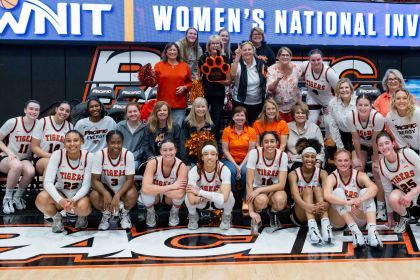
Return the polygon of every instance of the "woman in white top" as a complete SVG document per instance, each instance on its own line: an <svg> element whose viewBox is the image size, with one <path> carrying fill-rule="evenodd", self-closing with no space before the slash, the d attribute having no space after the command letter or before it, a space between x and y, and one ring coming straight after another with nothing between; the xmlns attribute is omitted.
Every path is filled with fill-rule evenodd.
<svg viewBox="0 0 420 280"><path fill-rule="evenodd" d="M259 213L270 205L271 209L267 211L270 217L270 226L276 228L280 226L280 222L278 218L278 212L283 210L287 205L287 195L284 189L287 178L287 154L276 148L279 143L279 138L276 132L272 131L266 131L261 135L259 148L250 151L247 164L247 195L246 200L248 204L251 221L251 234L258 234L258 228L261 221L261 216Z"/></svg>
<svg viewBox="0 0 420 280"><path fill-rule="evenodd" d="M415 151L416 153L420 155L420 108L416 107L415 98L407 89L401 89L391 96L391 109L386 118L386 122L397 143L400 148L405 147L409 147Z"/></svg>
<svg viewBox="0 0 420 280"><path fill-rule="evenodd" d="M39 115L40 109L40 105L38 101L33 100L29 100L24 107L25 116L8 119L0 130L0 171L7 174L5 195L3 199L3 214L9 214L13 213L17 210L22 210L26 208L26 202L24 196L26 188L32 180L35 174L35 169L33 165L30 161L32 154L30 147L31 137ZM4 141L8 137L7 146ZM16 187L14 195L13 192Z"/></svg>
<svg viewBox="0 0 420 280"><path fill-rule="evenodd" d="M110 225L109 221L112 215L119 216L121 226L124 230L132 227L129 212L136 204L138 195L134 185L135 165L133 153L123 148L124 136L119 130L110 130L106 136L107 147L103 149L95 154L92 166L92 186L93 190L90 194L91 201L94 207L102 212L102 218L98 227L101 230L107 230Z"/></svg>
<svg viewBox="0 0 420 280"><path fill-rule="evenodd" d="M395 225L394 232L401 233L405 231L406 225L410 220L410 214L408 210L412 206L420 206L419 196L420 190L420 156L412 150L408 148L395 151L392 137L386 132L381 132L376 139L379 150L383 156L379 164L381 178L385 193L385 197L387 202L388 222L388 227L391 228L394 226L393 212L396 212L400 217L399 223Z"/></svg>
<svg viewBox="0 0 420 280"><path fill-rule="evenodd" d="M323 185L325 185L328 174L327 172L316 166L316 155L321 151L322 145L315 139L300 138L296 145L297 152L302 156L302 167L296 168L293 172L289 173L288 178L290 188L293 199L295 203L292 209L291 219L300 227L302 223L307 222L309 233L309 240L314 244L331 243L333 238L332 229L328 215L329 204L323 199ZM321 220L321 233L319 230L316 219Z"/></svg>
<svg viewBox="0 0 420 280"><path fill-rule="evenodd" d="M280 113L280 118L286 121L287 123L293 121L291 109L293 105L301 101L301 93L298 86L298 81L302 74L302 70L295 63L291 62L292 58L292 51L287 47L281 47L277 54L277 62L268 68L267 75L267 91L274 99L278 105Z"/></svg>
<svg viewBox="0 0 420 280"><path fill-rule="evenodd" d="M87 195L90 189L91 183L91 175L92 155L86 151L81 149L83 138L79 131L71 130L65 134L65 148L56 151L52 154L45 173L44 180L44 190L39 193L36 199L35 204L40 211L53 219L52 231L57 233L64 231L63 218L59 212L64 209L68 213L74 214L78 216L75 227L78 228L86 228L88 224L87 217L92 210L89 199Z"/></svg>
<svg viewBox="0 0 420 280"><path fill-rule="evenodd" d="M31 147L34 154L34 165L38 174L43 174L47 166L49 159L54 151L64 148L64 137L67 132L73 129L73 125L71 122L71 107L69 103L65 101L59 103L53 110L50 115L38 121L32 134Z"/></svg>
<svg viewBox="0 0 420 280"><path fill-rule="evenodd" d="M198 217L197 209L223 209L223 212L220 225L220 230L228 230L231 226L231 216L235 201L234 197L231 191L230 179L231 175L228 167L218 160L217 144L213 142L205 142L202 147L197 165L192 168L188 174L188 182L186 191L185 202L189 213L188 217L189 221L187 229L194 230L198 228Z"/></svg>
<svg viewBox="0 0 420 280"><path fill-rule="evenodd" d="M347 116L353 109L356 109L356 96L354 93L354 88L351 81L347 78L341 78L337 83L335 90L336 97L331 99L329 103L329 108L331 117L330 120L330 124L329 128L332 138L335 143L337 148L340 149L352 150L352 137L350 129L348 125Z"/></svg>
<svg viewBox="0 0 420 280"><path fill-rule="evenodd" d="M329 210L329 217L334 228L341 228L347 225L351 232L353 237L353 247L365 246L365 241L362 233L359 228L365 225L368 232L367 244L373 247L382 246L381 239L376 229L376 208L374 198L377 192L377 186L371 181L367 175L352 168L351 163L351 152L341 149L334 154L335 164L337 169L327 177L327 181L324 187L324 199L333 205Z"/></svg>
<svg viewBox="0 0 420 280"><path fill-rule="evenodd" d="M185 189L187 185L188 168L180 159L176 157L177 150L174 141L171 139L166 139L162 141L160 148L160 156L153 158L148 161L144 175L141 189L139 199L146 207L147 212L146 219L146 225L153 228L156 224L155 210L154 205L158 204L161 200L161 195L164 195L164 199L165 203L172 206L169 217L169 226L177 226L179 223L179 209L184 201L185 193Z"/></svg>
<svg viewBox="0 0 420 280"><path fill-rule="evenodd" d="M99 151L106 147L106 136L109 131L116 129L116 122L110 117L105 115L106 113L105 108L98 98L91 98L87 103L87 112L89 117L81 119L77 122L75 126L75 130L78 130L84 137L84 143L82 148L89 151L89 152L94 153Z"/></svg>

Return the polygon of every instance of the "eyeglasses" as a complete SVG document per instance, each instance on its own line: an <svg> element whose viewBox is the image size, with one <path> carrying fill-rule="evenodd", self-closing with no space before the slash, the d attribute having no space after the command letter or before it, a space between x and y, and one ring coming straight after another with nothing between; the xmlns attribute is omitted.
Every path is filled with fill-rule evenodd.
<svg viewBox="0 0 420 280"><path fill-rule="evenodd" d="M290 54L282 54L279 56L284 57L290 57Z"/></svg>
<svg viewBox="0 0 420 280"><path fill-rule="evenodd" d="M389 78L386 80L390 82L391 81L400 81L400 79L398 78Z"/></svg>
<svg viewBox="0 0 420 280"><path fill-rule="evenodd" d="M211 42L210 45L219 45L222 43L220 42Z"/></svg>

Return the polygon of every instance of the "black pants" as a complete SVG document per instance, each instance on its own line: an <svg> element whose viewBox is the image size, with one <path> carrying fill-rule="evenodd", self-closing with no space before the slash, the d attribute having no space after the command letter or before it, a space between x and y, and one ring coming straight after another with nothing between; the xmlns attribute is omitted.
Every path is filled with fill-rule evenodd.
<svg viewBox="0 0 420 280"><path fill-rule="evenodd" d="M215 135L218 142L220 139L220 129L222 119L224 102L224 95L223 97L217 98L206 98L207 101L209 106L209 112L212 120L215 126L216 135Z"/></svg>
<svg viewBox="0 0 420 280"><path fill-rule="evenodd" d="M263 104L264 103L253 105L249 105L233 100L233 103L234 107L238 106L242 106L246 108L248 116L248 118L247 120L249 125L252 126L254 122L258 117L262 110Z"/></svg>

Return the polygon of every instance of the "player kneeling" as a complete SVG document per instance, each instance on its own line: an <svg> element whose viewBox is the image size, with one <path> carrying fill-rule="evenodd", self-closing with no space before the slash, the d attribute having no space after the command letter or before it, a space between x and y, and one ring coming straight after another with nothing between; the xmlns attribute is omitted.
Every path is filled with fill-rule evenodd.
<svg viewBox="0 0 420 280"><path fill-rule="evenodd" d="M90 195L90 198L94 207L102 212L102 218L98 227L101 231L109 229L111 216L119 216L121 227L128 230L132 225L129 214L129 210L133 208L136 204L137 198L137 192L134 186L134 180L135 170L134 157L132 153L124 148L122 148L124 137L120 131L114 130L110 130L106 136L107 147L95 154L92 166L92 185L93 189Z"/></svg>
<svg viewBox="0 0 420 280"><path fill-rule="evenodd" d="M292 196L295 203L291 213L292 220L298 225L307 221L310 241L314 244L331 243L333 238L332 229L328 215L328 210L329 204L323 199L323 184L325 184L328 176L327 172L316 166L316 156L321 151L322 145L315 139L310 139L302 138L297 141L296 146L297 153L301 155L302 159L302 166L289 173L288 178ZM321 228L322 236L319 230L316 219L317 218L321 220Z"/></svg>
<svg viewBox="0 0 420 280"><path fill-rule="evenodd" d="M83 141L83 137L77 130L70 130L65 135L65 148L53 152L47 166L44 179L44 190L38 194L35 203L39 210L53 219L52 231L57 233L64 231L63 217L59 212L64 209L67 213L78 215L75 226L77 228L86 228L88 224L86 217L91 213L91 206L87 194L90 188L91 178L92 155L86 151L81 149Z"/></svg>
<svg viewBox="0 0 420 280"><path fill-rule="evenodd" d="M228 230L231 226L231 215L235 200L231 190L230 180L231 174L227 166L218 161L218 153L215 142L205 142L198 157L198 164L189 171L188 178L187 194L185 200L186 205L189 213L189 220L188 229L193 230L198 229L198 217L197 209L206 209L210 210L217 209L223 209L222 219L219 227L223 230Z"/></svg>
<svg viewBox="0 0 420 280"><path fill-rule="evenodd" d="M184 200L187 181L188 168L181 160L176 157L176 145L172 140L168 139L162 141L160 152L161 156L151 159L147 164L143 178L142 187L140 193L139 199L146 207L147 212L146 219L146 224L148 227L152 227L156 226L156 216L154 206L159 203L161 199L161 195L164 195L166 204L172 205L169 217L169 226L177 226L179 223L179 210Z"/></svg>
<svg viewBox="0 0 420 280"><path fill-rule="evenodd" d="M247 201L249 208L249 212L251 219L251 234L258 234L258 229L261 222L261 217L259 213L270 205L272 209L268 211L270 218L270 227L280 227L280 222L278 216L278 212L283 210L287 204L287 195L284 190L287 177L287 167L288 159L286 154L277 148L279 143L279 138L276 132L272 131L266 131L261 135L260 142L260 147L250 151L247 164Z"/></svg>
<svg viewBox="0 0 420 280"><path fill-rule="evenodd" d="M358 227L365 225L368 232L367 244L373 247L383 246L379 235L376 228L376 207L374 199L378 190L376 186L365 173L352 169L351 164L351 155L349 151L343 149L339 149L334 156L337 169L327 177L327 182L324 189L324 197L332 206L329 211L329 216L334 227L340 228L347 224L352 234L354 247L365 245L365 241L362 233Z"/></svg>

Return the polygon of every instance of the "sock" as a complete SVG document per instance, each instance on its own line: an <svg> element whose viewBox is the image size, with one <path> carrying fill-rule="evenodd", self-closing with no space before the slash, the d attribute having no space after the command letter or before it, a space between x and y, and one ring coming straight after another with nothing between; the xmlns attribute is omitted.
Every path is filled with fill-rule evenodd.
<svg viewBox="0 0 420 280"><path fill-rule="evenodd" d="M14 189L12 188L6 187L6 189L4 199L12 199L13 195L13 193Z"/></svg>
<svg viewBox="0 0 420 280"><path fill-rule="evenodd" d="M58 212L51 218L54 220L60 219L61 221L62 217L62 216L60 212Z"/></svg>
<svg viewBox="0 0 420 280"><path fill-rule="evenodd" d="M321 225L322 227L329 226L330 225L330 221L329 218L322 218L321 221Z"/></svg>
<svg viewBox="0 0 420 280"><path fill-rule="evenodd" d="M366 225L366 229L367 229L369 234L374 231L376 230L376 224L374 223L369 223Z"/></svg>
<svg viewBox="0 0 420 280"><path fill-rule="evenodd" d="M349 224L348 226L351 231L356 234L362 234L356 223L351 223L353 224Z"/></svg>
<svg viewBox="0 0 420 280"><path fill-rule="evenodd" d="M26 189L27 188L22 188L18 185L16 190L14 194L14 198L15 197L19 198L22 197Z"/></svg>
<svg viewBox="0 0 420 280"><path fill-rule="evenodd" d="M107 210L101 212L103 213L101 214L111 216L111 212Z"/></svg>
<svg viewBox="0 0 420 280"><path fill-rule="evenodd" d="M147 212L151 211L149 212L155 212L155 210L153 206L152 207L148 207L146 208Z"/></svg>
<svg viewBox="0 0 420 280"><path fill-rule="evenodd" d="M174 205L172 205L171 211L178 212L179 212L179 207L177 207Z"/></svg>
<svg viewBox="0 0 420 280"><path fill-rule="evenodd" d="M378 199L377 204L378 209L384 209L385 207L385 202L383 201L379 201Z"/></svg>
<svg viewBox="0 0 420 280"><path fill-rule="evenodd" d="M317 223L315 219L309 219L308 221L308 225L309 229L314 228L318 227L317 226Z"/></svg>

